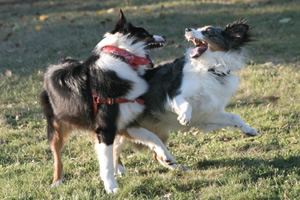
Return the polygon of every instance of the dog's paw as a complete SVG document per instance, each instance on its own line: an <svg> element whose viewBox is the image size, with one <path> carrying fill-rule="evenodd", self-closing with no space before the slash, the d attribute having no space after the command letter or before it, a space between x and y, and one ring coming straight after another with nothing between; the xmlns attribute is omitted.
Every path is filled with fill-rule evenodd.
<svg viewBox="0 0 300 200"><path fill-rule="evenodd" d="M156 160L162 165L167 168L172 169L174 169L178 167L176 163L176 160L175 159L171 154L159 156L156 152L154 152L153 157Z"/></svg>
<svg viewBox="0 0 300 200"><path fill-rule="evenodd" d="M187 112L184 112L180 114L179 115L177 119L180 123L180 124L184 126L188 126L190 123L191 118L191 114Z"/></svg>
<svg viewBox="0 0 300 200"><path fill-rule="evenodd" d="M156 152L155 154L154 152L153 157L156 160L162 165L167 168L171 170L180 170L185 171L189 170L189 168L181 166L179 166L176 164L176 160L171 155L171 159L164 160L162 157L157 156Z"/></svg>
<svg viewBox="0 0 300 200"><path fill-rule="evenodd" d="M104 184L104 187L107 194L115 194L117 193L119 189L115 180L116 179L109 180L108 178L107 180L103 180Z"/></svg>
<svg viewBox="0 0 300 200"><path fill-rule="evenodd" d="M118 188L114 188L110 189L106 188L105 190L107 194L116 194L117 193L119 189Z"/></svg>
<svg viewBox="0 0 300 200"><path fill-rule="evenodd" d="M260 133L257 131L253 128L249 126L245 127L242 128L243 133L249 136L256 136Z"/></svg>
<svg viewBox="0 0 300 200"><path fill-rule="evenodd" d="M178 164L177 166L176 162L172 162L168 160L163 160L159 158L157 158L157 161L163 166L171 170L174 170L178 168Z"/></svg>
<svg viewBox="0 0 300 200"><path fill-rule="evenodd" d="M51 184L51 188L55 187L62 184L62 180L61 179L54 182Z"/></svg>
<svg viewBox="0 0 300 200"><path fill-rule="evenodd" d="M171 170L180 170L185 171L190 170L186 167L178 166L175 162L171 162L167 160L166 161L158 159L157 160L158 162L165 167Z"/></svg>

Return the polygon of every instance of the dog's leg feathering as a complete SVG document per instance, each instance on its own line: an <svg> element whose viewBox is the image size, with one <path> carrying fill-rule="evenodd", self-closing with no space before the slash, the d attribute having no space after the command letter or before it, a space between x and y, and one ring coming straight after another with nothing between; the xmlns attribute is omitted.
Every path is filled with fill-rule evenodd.
<svg viewBox="0 0 300 200"><path fill-rule="evenodd" d="M213 118L213 120L210 120L209 123L205 124L206 128L202 131L207 132L214 130L222 128L230 127L234 127L238 128L245 134L249 136L257 136L259 133L253 128L247 125L241 118L241 117L236 114L230 113L220 113L219 115Z"/></svg>

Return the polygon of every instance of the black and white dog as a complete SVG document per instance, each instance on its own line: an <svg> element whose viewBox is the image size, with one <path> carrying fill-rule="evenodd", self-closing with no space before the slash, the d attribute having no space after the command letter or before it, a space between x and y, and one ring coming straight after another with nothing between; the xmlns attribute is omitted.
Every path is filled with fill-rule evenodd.
<svg viewBox="0 0 300 200"><path fill-rule="evenodd" d="M93 55L84 61L80 61L69 59L64 60L58 64L49 66L44 76L44 87L40 97L42 106L47 120L47 131L49 144L53 154L54 160L54 174L52 186L59 185L62 181L62 173L61 150L72 129L80 129L87 130L93 133L95 140L95 149L97 153L100 167L100 176L104 183L105 189L107 193L115 193L118 189L114 176L113 153L113 143L117 132L121 134L123 129L127 129L126 134L140 143L144 143L145 135L149 141L145 144L164 157L165 162L175 161L173 157L169 154L166 148L156 135L148 131L141 127L134 126L136 118L144 111L144 101L138 98L148 90L148 84L142 76L145 72L146 65L151 65L149 58L149 50L158 47L164 46L165 42L165 38L161 36L151 35L143 28L137 27L127 22L122 11L120 10L119 18L113 30L105 34L103 39L95 47ZM143 137L140 137L139 132L143 132Z"/></svg>
<svg viewBox="0 0 300 200"><path fill-rule="evenodd" d="M245 53L244 46L251 41L249 31L249 27L244 20L240 20L227 25L225 29L211 26L206 26L198 29L188 28L184 31L186 39L194 43L195 48L190 48L183 57L175 60L174 62L159 66L148 71L145 76L149 84L148 92L141 97L145 100L146 108L146 112L138 121L141 126L153 132L166 144L169 137L169 131L187 129L188 127L196 127L206 132L227 127L238 127L243 133L253 136L259 135L257 131L249 126L236 114L224 112L225 107L233 94L235 93L238 87L239 78L231 72L239 71L245 64ZM127 139L122 137L115 141L114 150L119 153ZM119 162L118 167L119 173L124 172L122 165ZM173 162L168 168L172 168L176 167ZM156 155L156 160L161 161L160 157Z"/></svg>

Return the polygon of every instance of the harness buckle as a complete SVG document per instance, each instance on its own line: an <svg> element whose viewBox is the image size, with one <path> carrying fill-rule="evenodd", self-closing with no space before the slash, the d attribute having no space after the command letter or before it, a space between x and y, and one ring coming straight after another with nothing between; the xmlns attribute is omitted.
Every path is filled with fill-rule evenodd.
<svg viewBox="0 0 300 200"><path fill-rule="evenodd" d="M107 103L111 105L114 104L115 104L115 98L107 98Z"/></svg>

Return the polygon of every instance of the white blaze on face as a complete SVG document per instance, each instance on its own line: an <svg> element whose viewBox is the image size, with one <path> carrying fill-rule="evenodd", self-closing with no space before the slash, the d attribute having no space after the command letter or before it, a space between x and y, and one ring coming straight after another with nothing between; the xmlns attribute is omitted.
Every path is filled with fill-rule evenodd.
<svg viewBox="0 0 300 200"><path fill-rule="evenodd" d="M189 40L193 38L196 38L200 40L203 40L203 36L202 32L203 28L199 29L196 29L198 30L192 29L191 30L191 31L186 32L185 37Z"/></svg>

